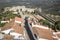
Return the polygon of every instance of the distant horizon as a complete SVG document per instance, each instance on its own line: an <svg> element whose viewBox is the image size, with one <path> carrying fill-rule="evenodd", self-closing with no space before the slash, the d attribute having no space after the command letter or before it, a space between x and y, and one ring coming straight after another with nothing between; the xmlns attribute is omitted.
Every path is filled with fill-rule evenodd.
<svg viewBox="0 0 60 40"><path fill-rule="evenodd" d="M29 5L33 7L33 6L36 7L49 8L52 6L52 7L55 6L57 7L55 8L60 7L59 5L60 3L59 4L60 1L58 0L0 0L0 8L3 7L12 6L16 5L14 6L18 5L22 5L29 6ZM29 3L29 4L28 5L28 3Z"/></svg>

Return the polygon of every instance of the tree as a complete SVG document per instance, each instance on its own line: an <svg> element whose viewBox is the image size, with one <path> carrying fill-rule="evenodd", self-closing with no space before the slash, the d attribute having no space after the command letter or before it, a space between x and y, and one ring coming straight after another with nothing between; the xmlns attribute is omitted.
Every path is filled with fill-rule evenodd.
<svg viewBox="0 0 60 40"><path fill-rule="evenodd" d="M60 21L57 21L55 24L56 29L60 31Z"/></svg>
<svg viewBox="0 0 60 40"><path fill-rule="evenodd" d="M4 12L4 8L2 8L1 10L0 8L0 13Z"/></svg>
<svg viewBox="0 0 60 40"><path fill-rule="evenodd" d="M5 23L1 23L0 21L0 27L2 27L6 24Z"/></svg>
<svg viewBox="0 0 60 40"><path fill-rule="evenodd" d="M50 29L50 23L47 21L42 19L38 21L44 23L42 24L49 27Z"/></svg>

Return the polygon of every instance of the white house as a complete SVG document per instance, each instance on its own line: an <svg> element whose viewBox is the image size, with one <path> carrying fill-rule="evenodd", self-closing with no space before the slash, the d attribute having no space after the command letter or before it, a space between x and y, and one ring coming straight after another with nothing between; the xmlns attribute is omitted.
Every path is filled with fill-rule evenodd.
<svg viewBox="0 0 60 40"><path fill-rule="evenodd" d="M18 17L14 17L16 18L11 20L11 22L10 20L8 24L7 22L3 28L1 28L1 31L2 33L10 35L14 37L14 39L22 39L23 40L24 38L24 32L20 24L22 23L22 19Z"/></svg>
<svg viewBox="0 0 60 40"><path fill-rule="evenodd" d="M14 6L8 10L13 11L11 10L16 11L22 9L22 11L34 12L35 9L31 8L27 8L24 6L15 6L14 8Z"/></svg>

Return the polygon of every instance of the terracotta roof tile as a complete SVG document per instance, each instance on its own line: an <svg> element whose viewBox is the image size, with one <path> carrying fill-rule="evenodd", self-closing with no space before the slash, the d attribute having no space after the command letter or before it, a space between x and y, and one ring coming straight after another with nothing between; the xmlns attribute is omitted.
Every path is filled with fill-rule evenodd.
<svg viewBox="0 0 60 40"><path fill-rule="evenodd" d="M22 21L24 20L22 18L16 17L15 16L15 20L23 22Z"/></svg>
<svg viewBox="0 0 60 40"><path fill-rule="evenodd" d="M40 36L38 37L44 38L49 40L53 40L52 35L53 37L53 32L47 29L37 28L39 27L33 27L33 29L34 33L38 33L36 34ZM2 30L6 30L10 28L13 28L15 30L13 31L21 34L23 34L23 30L24 31L20 24L14 22L14 20L11 21L5 25L2 29ZM22 21L22 19L17 17L15 19L19 21Z"/></svg>
<svg viewBox="0 0 60 40"><path fill-rule="evenodd" d="M60 39L60 34L58 34L57 35Z"/></svg>
<svg viewBox="0 0 60 40"><path fill-rule="evenodd" d="M23 29L20 24L16 23L15 24L15 20L14 20L10 21L10 22L5 24L5 26L1 28L1 31L7 30L11 28L15 29L13 31L17 33L23 34Z"/></svg>
<svg viewBox="0 0 60 40"><path fill-rule="evenodd" d="M23 30L24 31L22 27L21 28L20 24L16 23L15 24L12 28L14 29L14 32L18 33L23 34Z"/></svg>
<svg viewBox="0 0 60 40"><path fill-rule="evenodd" d="M38 34L36 35L39 35L40 38L44 38L49 40L53 40L52 35L53 37L53 32L49 31L51 30L39 28L35 27L33 27L34 32Z"/></svg>
<svg viewBox="0 0 60 40"><path fill-rule="evenodd" d="M10 22L5 24L1 29L1 31L6 30L12 28L12 27L14 24L14 20L10 21Z"/></svg>
<svg viewBox="0 0 60 40"><path fill-rule="evenodd" d="M14 39L13 36L5 34L3 39Z"/></svg>

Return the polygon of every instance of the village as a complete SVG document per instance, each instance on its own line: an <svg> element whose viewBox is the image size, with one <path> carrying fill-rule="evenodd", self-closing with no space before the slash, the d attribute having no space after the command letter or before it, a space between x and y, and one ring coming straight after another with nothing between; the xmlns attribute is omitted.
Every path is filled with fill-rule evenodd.
<svg viewBox="0 0 60 40"><path fill-rule="evenodd" d="M11 39L14 40L14 39L17 39L17 40L31 40L32 39L32 40L60 40L60 31L57 30L57 32L56 32L51 28L52 26L49 25L53 23L46 21L46 19L44 17L41 16L36 14L35 14L35 11L38 10L41 13L42 12L42 9L41 8L27 8L25 6L16 6L16 7L12 7L11 9L10 7L7 7L4 9L3 14L5 14L6 13L8 16L3 15L2 20L1 20L1 23L3 23L4 24L3 27L0 27L0 39ZM44 22L41 22L42 20L44 20ZM46 21L46 24L45 21ZM28 33L31 33L31 34ZM13 16L13 15L15 15ZM33 34L31 35L31 34ZM10 16L11 15L11 16ZM9 16L9 17L8 16ZM45 24L44 24L45 23ZM49 26L50 26L50 27ZM32 38L31 38L32 37Z"/></svg>

